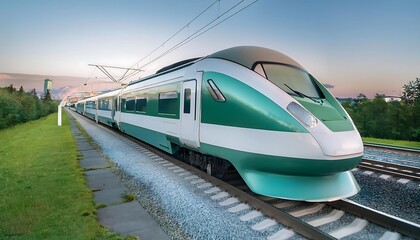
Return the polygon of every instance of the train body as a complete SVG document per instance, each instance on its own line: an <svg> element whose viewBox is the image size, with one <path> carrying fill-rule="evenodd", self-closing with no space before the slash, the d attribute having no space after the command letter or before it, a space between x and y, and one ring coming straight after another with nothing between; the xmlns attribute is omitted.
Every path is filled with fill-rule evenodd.
<svg viewBox="0 0 420 240"><path fill-rule="evenodd" d="M253 192L264 195L286 199L310 201L331 201L351 196L357 193L360 189L350 170L360 163L363 153L363 145L359 134L349 116L330 92L298 63L286 55L269 49L258 47L235 47L218 52L203 58L187 61L182 65L165 69L152 76L133 82L121 89L81 101L76 104L76 111L99 122L112 126L171 154L181 156L190 163L216 175L224 172L230 165L235 168Z"/></svg>

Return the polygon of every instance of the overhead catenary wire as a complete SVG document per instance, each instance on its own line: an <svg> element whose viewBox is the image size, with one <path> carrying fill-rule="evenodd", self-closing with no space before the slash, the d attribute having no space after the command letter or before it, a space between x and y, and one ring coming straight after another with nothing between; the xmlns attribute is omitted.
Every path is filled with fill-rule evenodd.
<svg viewBox="0 0 420 240"><path fill-rule="evenodd" d="M156 48L140 60L131 66L130 68L132 68L137 65L141 62L149 57L154 53L157 51L181 32L186 28L189 28L190 24L194 22L196 20L206 12L213 7L216 3L222 1L220 0L215 0L213 3L201 12L175 33L161 44Z"/></svg>
<svg viewBox="0 0 420 240"><path fill-rule="evenodd" d="M139 61L131 66L130 68L137 66L136 69L142 69L146 66L154 62L172 52L200 36L234 16L240 12L244 10L258 1L259 0L255 0L248 4L244 6L235 12L229 15L224 18L222 17L235 9L244 2L247 0L242 0L221 14L220 13L220 0L217 0L208 7L184 26L174 34L167 40L162 44L154 50ZM219 9L218 16L193 33L164 52L155 58L154 58L141 66L138 66L141 62L148 58L154 53L161 48L183 30L189 26L193 22L197 19L217 3L219 1ZM123 81L137 74L140 71L134 71L124 77L125 78L120 79Z"/></svg>
<svg viewBox="0 0 420 240"><path fill-rule="evenodd" d="M202 35L220 24L225 21L229 19L240 12L253 4L259 0L254 0L254 1L247 5L231 15L230 15L219 22L218 22L204 31L200 33L198 32L200 31L204 29L204 28L208 26L215 21L213 21L205 26L188 38L187 38L172 48L168 50L161 56L158 57L158 58L168 54L173 51L184 45ZM223 15L229 11L236 7L237 6L234 6L222 15ZM246 1L244 0L239 3ZM215 19L216 20L219 18Z"/></svg>

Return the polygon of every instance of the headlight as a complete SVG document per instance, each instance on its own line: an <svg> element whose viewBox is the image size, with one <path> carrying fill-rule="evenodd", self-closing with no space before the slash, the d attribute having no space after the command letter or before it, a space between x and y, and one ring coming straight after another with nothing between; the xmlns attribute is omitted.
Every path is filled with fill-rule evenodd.
<svg viewBox="0 0 420 240"><path fill-rule="evenodd" d="M294 102L292 102L288 104L287 109L290 113L292 113L294 117L295 117L302 123L306 126L310 128L314 127L317 125L318 121L313 115L301 106L298 104Z"/></svg>

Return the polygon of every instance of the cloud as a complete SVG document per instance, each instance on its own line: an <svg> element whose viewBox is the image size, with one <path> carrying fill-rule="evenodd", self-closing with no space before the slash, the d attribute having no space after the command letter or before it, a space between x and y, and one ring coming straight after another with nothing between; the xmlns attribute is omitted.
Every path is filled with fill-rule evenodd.
<svg viewBox="0 0 420 240"><path fill-rule="evenodd" d="M12 77L10 75L6 74L0 73L0 81L9 79Z"/></svg>
<svg viewBox="0 0 420 240"><path fill-rule="evenodd" d="M331 89L335 87L335 86L327 83L326 84L322 84L328 89Z"/></svg>

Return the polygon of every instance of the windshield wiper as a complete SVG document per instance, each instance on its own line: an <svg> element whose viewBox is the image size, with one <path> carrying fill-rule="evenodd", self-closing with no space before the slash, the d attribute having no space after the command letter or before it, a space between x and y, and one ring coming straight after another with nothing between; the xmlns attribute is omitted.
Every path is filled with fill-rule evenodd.
<svg viewBox="0 0 420 240"><path fill-rule="evenodd" d="M315 102L321 104L323 103L322 98L320 101L303 93L299 91L295 90L286 84L283 84L288 88L294 93L298 95L303 98L305 98L305 97L310 99Z"/></svg>

